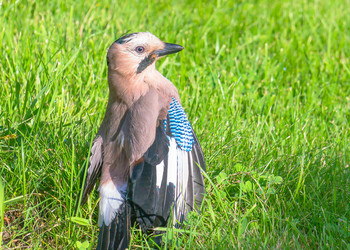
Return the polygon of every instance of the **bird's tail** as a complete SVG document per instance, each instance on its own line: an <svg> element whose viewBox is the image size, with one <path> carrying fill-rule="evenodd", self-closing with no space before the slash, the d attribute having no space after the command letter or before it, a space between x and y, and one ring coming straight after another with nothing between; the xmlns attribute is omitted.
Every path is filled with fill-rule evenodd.
<svg viewBox="0 0 350 250"><path fill-rule="evenodd" d="M129 248L130 239L131 215L131 209L129 204L125 201L120 207L120 208L112 222L107 226L103 223L100 229L98 240L97 249L99 250L116 249L120 250L124 249Z"/></svg>

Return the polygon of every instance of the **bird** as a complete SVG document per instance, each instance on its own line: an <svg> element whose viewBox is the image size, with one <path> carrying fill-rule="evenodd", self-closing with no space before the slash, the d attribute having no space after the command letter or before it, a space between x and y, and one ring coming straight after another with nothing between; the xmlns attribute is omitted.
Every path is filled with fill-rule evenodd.
<svg viewBox="0 0 350 250"><path fill-rule="evenodd" d="M97 245L97 249L125 249L129 247L130 241L130 227L136 224L147 234L157 227L171 226L180 227L190 211L199 209L205 195L205 189L203 173L206 169L205 160L201 146L181 104L178 91L174 84L160 73L155 66L157 60L171 54L177 53L185 48L179 45L164 42L150 32L138 32L124 35L111 44L108 50L107 55L109 98L104 118L92 144L88 166L83 175L83 185L81 199L81 205L87 201L89 195L99 181L98 189L100 198L99 203L98 224L100 228Z"/></svg>

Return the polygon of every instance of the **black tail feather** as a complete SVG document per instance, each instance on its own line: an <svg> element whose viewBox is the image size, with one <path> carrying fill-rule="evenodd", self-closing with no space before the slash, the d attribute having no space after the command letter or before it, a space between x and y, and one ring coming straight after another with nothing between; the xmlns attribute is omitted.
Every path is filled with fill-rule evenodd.
<svg viewBox="0 0 350 250"><path fill-rule="evenodd" d="M111 223L111 224L107 226L104 223L100 229L97 247L98 250L112 250L116 249L121 250L129 248L130 240L130 233L131 223L130 218L131 210L130 206L126 201L121 205L120 209L115 218Z"/></svg>

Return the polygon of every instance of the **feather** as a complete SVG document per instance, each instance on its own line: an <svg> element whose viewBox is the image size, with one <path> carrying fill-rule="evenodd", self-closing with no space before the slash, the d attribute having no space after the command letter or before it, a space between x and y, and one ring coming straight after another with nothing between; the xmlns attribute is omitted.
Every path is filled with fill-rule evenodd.
<svg viewBox="0 0 350 250"><path fill-rule="evenodd" d="M127 185L121 186L119 187L116 185L111 181L103 185L100 185L99 190L100 194L99 213L99 218L98 223L100 227L103 225L110 225L119 210L121 205L123 204L125 200L125 196Z"/></svg>
<svg viewBox="0 0 350 250"><path fill-rule="evenodd" d="M109 226L103 224L101 227L98 239L97 250L107 249L125 249L129 247L130 237L130 232L131 222L130 220L131 216L131 212L130 207L126 201L121 206L118 212L113 220Z"/></svg>
<svg viewBox="0 0 350 250"><path fill-rule="evenodd" d="M99 134L94 140L92 144L91 153L89 161L89 165L87 170L85 182L83 192L81 204L82 206L86 201L88 196L93 189L97 181L101 174L101 170L103 158L103 140L101 136Z"/></svg>

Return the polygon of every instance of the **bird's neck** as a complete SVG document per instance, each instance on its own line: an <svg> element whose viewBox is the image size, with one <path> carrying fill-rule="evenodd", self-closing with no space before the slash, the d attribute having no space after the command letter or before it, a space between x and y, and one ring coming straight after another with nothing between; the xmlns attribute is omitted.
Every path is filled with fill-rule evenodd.
<svg viewBox="0 0 350 250"><path fill-rule="evenodd" d="M173 97L179 101L180 101L178 92L176 88L172 82L165 77L159 72L155 69L150 72L144 76L144 81L148 86L157 90L163 94L170 97Z"/></svg>
<svg viewBox="0 0 350 250"><path fill-rule="evenodd" d="M124 103L129 107L142 96L146 94L149 90L149 86L143 82L143 75L128 75L130 76L121 75L116 72L108 72L109 94L109 103L113 102L117 102Z"/></svg>
<svg viewBox="0 0 350 250"><path fill-rule="evenodd" d="M124 103L129 107L142 96L148 92L150 88L153 88L165 95L176 99L180 102L179 94L174 84L170 81L154 68L148 68L145 72L140 74L122 75L117 72L108 72L109 94L109 102L120 102Z"/></svg>

